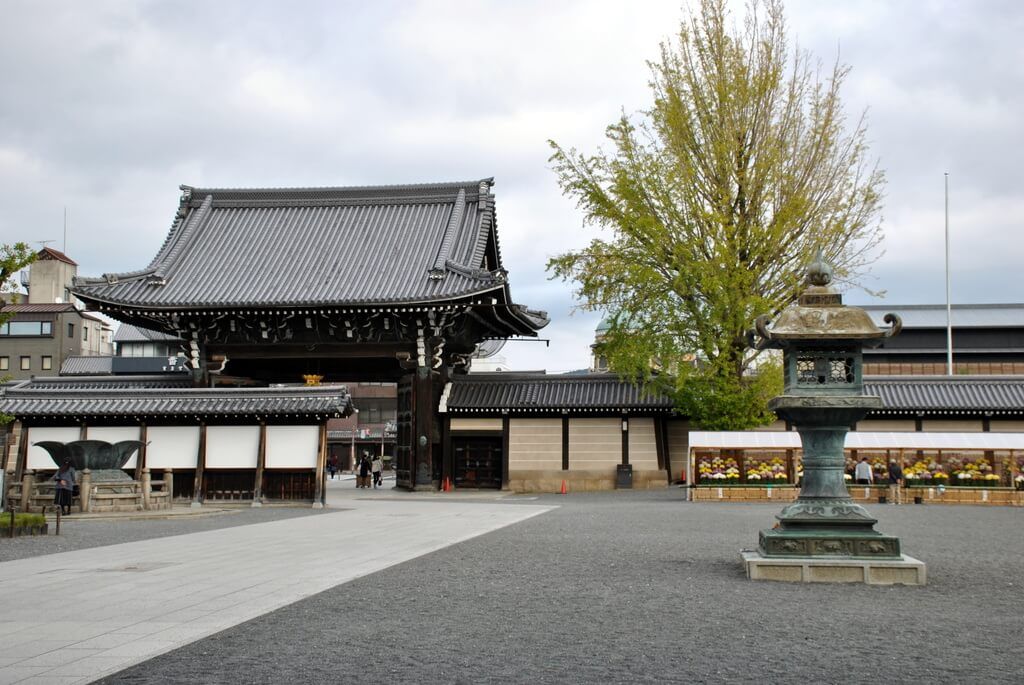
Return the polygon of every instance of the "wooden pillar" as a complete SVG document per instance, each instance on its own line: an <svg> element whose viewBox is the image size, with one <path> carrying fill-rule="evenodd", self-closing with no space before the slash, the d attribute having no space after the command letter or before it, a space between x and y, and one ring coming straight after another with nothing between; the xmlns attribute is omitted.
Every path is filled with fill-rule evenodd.
<svg viewBox="0 0 1024 685"><path fill-rule="evenodd" d="M146 456L148 440L148 432L146 423L142 422L140 425L140 434L139 439L142 444L139 448L137 455L137 461L135 471L135 480L140 480L143 469L147 468L146 460Z"/></svg>
<svg viewBox="0 0 1024 685"><path fill-rule="evenodd" d="M442 473L441 475L442 483L447 482L454 486L454 458L452 445L451 426L451 421L450 414L445 414L442 424Z"/></svg>
<svg viewBox="0 0 1024 685"><path fill-rule="evenodd" d="M79 439L82 440L88 440L88 428L87 424L83 422L80 426L80 430Z"/></svg>
<svg viewBox="0 0 1024 685"><path fill-rule="evenodd" d="M325 471L327 442L326 419L319 426L318 448L315 475L315 484L312 508L316 509L323 508L325 499Z"/></svg>
<svg viewBox="0 0 1024 685"><path fill-rule="evenodd" d="M570 441L570 434L569 430L570 426L570 420L568 415L563 414L562 419L562 470L566 471L569 470L570 465L569 461Z"/></svg>
<svg viewBox="0 0 1024 685"><path fill-rule="evenodd" d="M665 470L667 478L667 484L671 485L673 481L670 458L669 457L665 432L665 422L663 417L657 416L653 418L655 438L655 443L658 467Z"/></svg>
<svg viewBox="0 0 1024 685"><path fill-rule="evenodd" d="M267 425L265 421L260 421L257 461L254 478L252 507L258 507L262 506L262 487L266 458Z"/></svg>
<svg viewBox="0 0 1024 685"><path fill-rule="evenodd" d="M510 417L508 413L504 413L502 419L502 469L501 488L506 491L509 488L510 440Z"/></svg>
<svg viewBox="0 0 1024 685"><path fill-rule="evenodd" d="M193 497L191 507L197 508L202 506L203 496L204 473L206 458L206 448L207 428L205 422L200 422L200 433L196 467L195 473Z"/></svg>
<svg viewBox="0 0 1024 685"><path fill-rule="evenodd" d="M412 450L413 460L411 478L413 483L412 490L436 490L433 481L433 459L432 446L433 442L432 427L434 415L432 373L428 366L419 366L416 371L413 390L414 416L413 446Z"/></svg>
<svg viewBox="0 0 1024 685"><path fill-rule="evenodd" d="M27 467L27 453L29 445L29 428L22 423L19 435L19 441L17 453L15 473L15 478L20 480Z"/></svg>
<svg viewBox="0 0 1024 685"><path fill-rule="evenodd" d="M621 462L624 466L629 464L629 419L627 415L623 414L621 417Z"/></svg>

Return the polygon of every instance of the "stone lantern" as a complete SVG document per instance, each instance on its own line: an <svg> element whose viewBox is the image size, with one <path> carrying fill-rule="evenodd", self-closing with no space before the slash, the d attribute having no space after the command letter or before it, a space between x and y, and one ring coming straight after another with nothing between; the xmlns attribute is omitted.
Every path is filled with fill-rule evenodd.
<svg viewBox="0 0 1024 685"><path fill-rule="evenodd" d="M881 331L863 309L842 305L842 296L830 287L832 270L819 253L807 269L807 287L796 304L783 311L771 327L766 317L759 317L755 323L758 347L783 350L784 394L771 400L768 407L799 431L803 450L803 478L799 498L783 509L774 528L761 531L757 552L743 552L749 578L781 580L924 584L924 564L901 553L899 538L874 531L875 519L850 497L844 478L844 441L849 428L871 411L882 407L881 397L864 394L862 349L875 346L900 331L902 321L893 313L883 319L892 327Z"/></svg>

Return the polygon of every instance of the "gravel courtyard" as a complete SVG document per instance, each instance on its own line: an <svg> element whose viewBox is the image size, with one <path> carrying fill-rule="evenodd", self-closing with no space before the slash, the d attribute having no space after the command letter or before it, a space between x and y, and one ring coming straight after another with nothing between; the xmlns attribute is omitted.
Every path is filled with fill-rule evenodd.
<svg viewBox="0 0 1024 685"><path fill-rule="evenodd" d="M505 499L561 506L554 511L332 589L111 676L104 683L439 682L877 682L884 679L929 682L1021 682L1023 669L1021 639L1024 629L1024 510L1013 508L873 505L879 530L900 535L906 552L928 563L929 586L804 585L747 581L739 560L739 550L755 546L759 527L769 527L780 505L687 503L680 489L651 492L619 492ZM264 510L209 519L244 525L246 517L285 516L292 510ZM216 525L197 519L164 522L159 533L190 532L193 526ZM89 526L139 530L157 522L94 523Z"/></svg>

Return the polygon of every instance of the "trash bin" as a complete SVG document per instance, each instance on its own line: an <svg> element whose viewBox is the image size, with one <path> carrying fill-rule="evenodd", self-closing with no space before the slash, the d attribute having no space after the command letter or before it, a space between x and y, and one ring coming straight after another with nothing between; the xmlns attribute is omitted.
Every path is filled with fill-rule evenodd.
<svg viewBox="0 0 1024 685"><path fill-rule="evenodd" d="M632 465L628 464L617 464L616 479L616 489L631 489L633 485L633 480Z"/></svg>

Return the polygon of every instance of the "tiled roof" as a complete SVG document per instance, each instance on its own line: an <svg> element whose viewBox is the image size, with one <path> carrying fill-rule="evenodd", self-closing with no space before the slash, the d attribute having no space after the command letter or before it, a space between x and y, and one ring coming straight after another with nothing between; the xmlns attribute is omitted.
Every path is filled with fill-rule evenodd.
<svg viewBox="0 0 1024 685"><path fill-rule="evenodd" d="M181 342L180 338L165 333L139 327L125 323L121 323L113 337L113 342L118 343L149 342Z"/></svg>
<svg viewBox="0 0 1024 685"><path fill-rule="evenodd" d="M76 307L70 303L19 303L15 304L7 304L3 306L2 313L60 313L72 311L76 311Z"/></svg>
<svg viewBox="0 0 1024 685"><path fill-rule="evenodd" d="M950 319L954 328L1015 328L1024 327L1024 304L1010 303L1006 304L951 304ZM878 326L888 326L882 321L886 313L893 312L901 316L903 329L926 328L947 328L946 305L862 305Z"/></svg>
<svg viewBox="0 0 1024 685"><path fill-rule="evenodd" d="M865 379L865 393L882 397L884 412L969 412L1024 413L1024 377L960 376L932 376L927 377L895 376Z"/></svg>
<svg viewBox="0 0 1024 685"><path fill-rule="evenodd" d="M597 374L578 376L502 373L459 376L449 386L447 398L447 410L452 413L486 412L504 410L516 412L575 410L580 411L611 411L630 410L671 411L673 407L671 400L663 395L645 393L637 386L609 374Z"/></svg>
<svg viewBox="0 0 1024 685"><path fill-rule="evenodd" d="M422 185L299 189L206 189L186 187L174 226L150 266L140 271L76 279L73 292L84 301L113 308L214 309L219 307L364 306L399 304L426 304L487 294L534 330L548 323L546 315L512 306L497 244L492 178L469 182Z"/></svg>
<svg viewBox="0 0 1024 685"><path fill-rule="evenodd" d="M112 373L112 356L94 356L70 356L65 359L61 366L60 371L60 376L104 375Z"/></svg>
<svg viewBox="0 0 1024 685"><path fill-rule="evenodd" d="M40 379L4 386L0 395L0 411L17 417L54 418L115 417L174 417L187 416L207 418L245 416L278 417L343 417L351 412L351 399L345 387L225 388L190 388L170 379L146 377L128 379L121 376L77 379Z"/></svg>
<svg viewBox="0 0 1024 685"><path fill-rule="evenodd" d="M77 266L77 263L62 252L49 247L45 247L36 253L37 259L44 260L54 260L61 261L73 266Z"/></svg>

